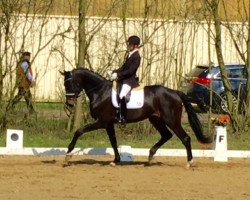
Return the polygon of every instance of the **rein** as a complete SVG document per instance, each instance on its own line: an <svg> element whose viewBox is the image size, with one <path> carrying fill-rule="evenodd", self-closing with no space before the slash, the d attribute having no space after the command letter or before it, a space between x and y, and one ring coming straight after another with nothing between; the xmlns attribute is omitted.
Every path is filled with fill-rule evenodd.
<svg viewBox="0 0 250 200"><path fill-rule="evenodd" d="M100 86L104 84L103 83L99 83L101 84L98 84L94 87L88 90L89 91L85 90L86 94L91 93L89 92L93 91Z"/></svg>
<svg viewBox="0 0 250 200"><path fill-rule="evenodd" d="M93 91L97 88L101 86L102 85L104 84L102 83L97 84L95 87L94 87L88 90L85 90L86 94L88 94ZM77 96L75 92L73 93L67 93L64 95L69 96L74 96L78 98L79 97L83 94L82 91L81 89L81 91ZM71 77L67 79L63 82L66 82L74 79L72 78L74 77ZM78 89L76 85L75 87L74 81L73 84L76 89Z"/></svg>

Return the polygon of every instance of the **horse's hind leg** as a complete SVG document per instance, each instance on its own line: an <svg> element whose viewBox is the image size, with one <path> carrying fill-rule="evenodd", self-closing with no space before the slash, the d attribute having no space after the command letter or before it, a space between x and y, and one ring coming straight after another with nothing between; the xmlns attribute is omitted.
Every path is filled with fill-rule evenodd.
<svg viewBox="0 0 250 200"><path fill-rule="evenodd" d="M148 157L149 163L152 160L154 155L159 148L166 142L171 138L172 138L172 134L168 129L166 126L165 122L161 118L154 116L153 116L149 118L150 123L158 130L161 135L161 139L151 148L149 154L149 159Z"/></svg>
<svg viewBox="0 0 250 200"><path fill-rule="evenodd" d="M191 139L187 134L183 128L182 128L180 124L179 126L170 127L174 132L177 136L182 142L185 147L187 152L187 156L188 166L189 168L192 164L193 162L192 158L193 160L192 152L191 143Z"/></svg>

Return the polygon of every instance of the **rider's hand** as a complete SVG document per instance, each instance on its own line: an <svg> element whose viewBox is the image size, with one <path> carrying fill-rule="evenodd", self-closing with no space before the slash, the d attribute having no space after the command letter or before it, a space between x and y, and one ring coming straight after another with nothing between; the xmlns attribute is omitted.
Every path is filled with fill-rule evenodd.
<svg viewBox="0 0 250 200"><path fill-rule="evenodd" d="M112 73L110 77L111 80L116 80L117 78L117 73Z"/></svg>
<svg viewBox="0 0 250 200"><path fill-rule="evenodd" d="M108 77L112 77L111 76L113 72L112 71L108 71L107 73Z"/></svg>
<svg viewBox="0 0 250 200"><path fill-rule="evenodd" d="M34 80L33 80L30 85L31 88L35 86L36 85L36 81Z"/></svg>

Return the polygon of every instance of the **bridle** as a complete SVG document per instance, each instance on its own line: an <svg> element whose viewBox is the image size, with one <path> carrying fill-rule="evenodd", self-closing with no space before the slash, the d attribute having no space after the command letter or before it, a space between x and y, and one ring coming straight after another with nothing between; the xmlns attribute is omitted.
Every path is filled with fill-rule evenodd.
<svg viewBox="0 0 250 200"><path fill-rule="evenodd" d="M70 77L65 80L64 83L68 82L69 81L70 81L69 85L70 84L73 91L74 92L67 92L66 90L66 97L73 98L73 97L76 98L80 97L83 94L82 89L81 90L79 86L73 79L73 75L71 71L70 73ZM93 91L103 85L103 83L99 83L101 84L98 84L94 87L90 89L86 90L85 89L86 94L87 94Z"/></svg>
<svg viewBox="0 0 250 200"><path fill-rule="evenodd" d="M75 83L72 76L72 72L70 73L71 77L67 78L64 82L65 83L69 81L72 81L68 84L70 84L73 91L74 92L70 92L72 93L66 91L66 97L70 97L70 98L74 97L77 98L82 95L82 90L80 89L79 88Z"/></svg>

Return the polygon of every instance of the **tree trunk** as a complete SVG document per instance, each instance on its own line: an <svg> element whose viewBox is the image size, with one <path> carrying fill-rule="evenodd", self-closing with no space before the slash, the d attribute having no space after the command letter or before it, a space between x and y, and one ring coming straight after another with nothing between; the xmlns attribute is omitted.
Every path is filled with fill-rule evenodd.
<svg viewBox="0 0 250 200"><path fill-rule="evenodd" d="M217 56L218 61L221 73L221 76L223 84L225 89L225 93L227 98L228 110L229 110L228 114L230 115L230 119L231 118L233 123L232 124L235 132L236 132L238 128L237 127L238 122L234 112L233 104L232 99L232 89L231 84L228 79L226 69L225 71L225 66L222 52L221 43L221 21L218 12L219 4L219 0L212 0L212 4L211 5L214 18L215 26L215 45Z"/></svg>
<svg viewBox="0 0 250 200"><path fill-rule="evenodd" d="M3 94L3 73L2 60L2 56L0 56L0 102L2 102L3 98L2 100ZM0 27L0 52L2 52L2 31Z"/></svg>
<svg viewBox="0 0 250 200"><path fill-rule="evenodd" d="M247 64L246 62L248 75L247 84L247 89L246 106L246 116L248 120L248 124L250 124L250 29L248 29L248 33L247 48ZM250 24L250 17L248 14L248 27ZM249 9L248 13L250 13L250 4L248 8Z"/></svg>
<svg viewBox="0 0 250 200"><path fill-rule="evenodd" d="M76 67L83 67L85 63L86 45L86 38L85 25L86 7L86 1L88 0L79 0L79 25L78 34L79 40L78 59L78 66ZM75 107L74 122L73 129L75 130L79 128L81 124L83 112L82 103L82 98L81 96L77 99L77 103Z"/></svg>
<svg viewBox="0 0 250 200"><path fill-rule="evenodd" d="M209 75L211 72L212 63L211 58L211 17L209 17L208 26L208 55L209 71ZM212 88L212 83L210 82L209 86L210 92L209 90L210 96L209 94L210 98L209 103L208 120L208 132L211 133L211 127L212 123L211 119L212 109L213 93Z"/></svg>

